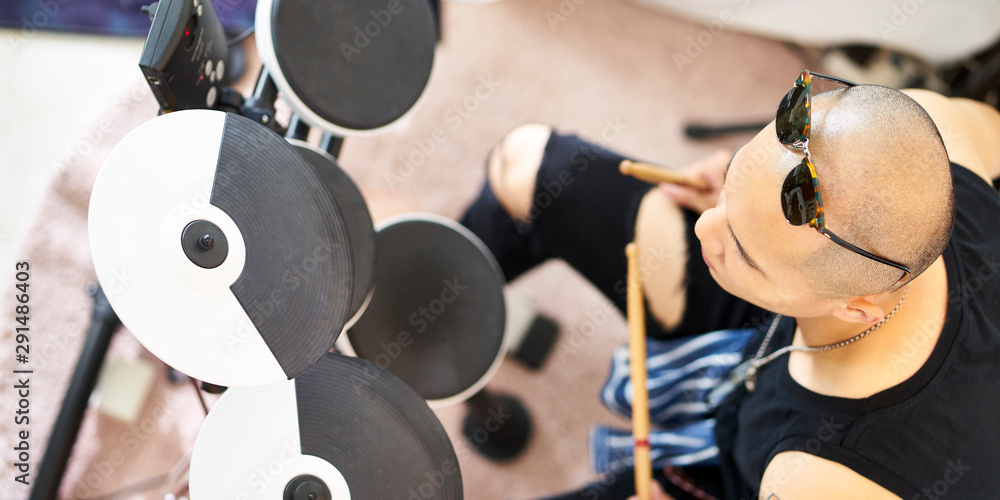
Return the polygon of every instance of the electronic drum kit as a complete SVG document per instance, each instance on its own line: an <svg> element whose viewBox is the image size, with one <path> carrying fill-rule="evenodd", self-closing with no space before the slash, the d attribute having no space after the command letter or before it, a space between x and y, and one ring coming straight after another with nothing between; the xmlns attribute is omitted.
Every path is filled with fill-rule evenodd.
<svg viewBox="0 0 1000 500"><path fill-rule="evenodd" d="M468 403L465 431L475 449L495 459L511 458L523 448L530 433L530 417L515 399L482 391L506 353L504 279L490 251L470 232L451 220L428 214L405 214L374 226L365 201L353 180L337 165L340 138L375 135L409 115L420 100L431 73L439 29L431 1L388 2L384 10L350 1L260 0L256 13L257 47L264 65L252 100L257 109L271 109L277 92L294 112L286 134L260 114L223 112L239 109L239 102L220 98L215 109L172 110L134 129L117 145L98 174L89 208L89 238L98 279L120 320L150 352L175 369L205 383L228 388L212 408L199 433L191 458L190 489L192 498L241 498L278 499L463 498L462 479L453 445L430 408ZM303 141L310 126L323 131L325 150Z"/></svg>

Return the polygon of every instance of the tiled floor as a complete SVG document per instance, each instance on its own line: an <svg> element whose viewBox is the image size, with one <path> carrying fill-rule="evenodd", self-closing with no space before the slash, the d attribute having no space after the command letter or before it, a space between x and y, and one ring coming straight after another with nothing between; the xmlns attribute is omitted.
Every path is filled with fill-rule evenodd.
<svg viewBox="0 0 1000 500"><path fill-rule="evenodd" d="M18 242L22 239L39 200L57 165L82 139L81 135L121 91L126 82L134 82L139 71L137 64L142 47L143 39L41 32L26 36L19 30L2 29L0 33L0 159L0 265L4 268L16 258Z"/></svg>

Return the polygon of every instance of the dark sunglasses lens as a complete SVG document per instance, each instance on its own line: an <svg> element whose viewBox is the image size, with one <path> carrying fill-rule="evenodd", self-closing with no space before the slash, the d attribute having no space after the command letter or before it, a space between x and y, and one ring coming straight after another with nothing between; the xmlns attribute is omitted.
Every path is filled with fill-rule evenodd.
<svg viewBox="0 0 1000 500"><path fill-rule="evenodd" d="M795 226L807 224L816 216L817 208L815 190L810 170L805 159L790 172L784 181L781 192L782 209L788 222Z"/></svg>
<svg viewBox="0 0 1000 500"><path fill-rule="evenodd" d="M803 139L804 133L808 119L808 111L805 104L807 96L806 87L797 85L787 93L778 106L775 123L777 137L782 144L791 145Z"/></svg>

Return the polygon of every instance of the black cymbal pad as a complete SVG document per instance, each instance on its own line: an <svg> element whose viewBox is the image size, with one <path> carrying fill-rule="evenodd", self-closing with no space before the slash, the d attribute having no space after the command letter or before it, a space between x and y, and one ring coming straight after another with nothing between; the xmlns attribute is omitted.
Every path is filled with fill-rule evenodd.
<svg viewBox="0 0 1000 500"><path fill-rule="evenodd" d="M457 500L463 497L462 480L456 454L444 429L424 400L398 378L366 361L330 353L298 379L256 388L232 388L218 400L206 419L196 441L191 463L190 486L192 498L239 498L277 500L297 491L306 498L311 491L318 499L328 491L332 499L383 499L430 498Z"/></svg>
<svg viewBox="0 0 1000 500"><path fill-rule="evenodd" d="M175 368L200 380L223 386L256 386L300 375L330 349L347 322L353 289L353 264L345 222L331 196L314 171L283 138L246 118L217 111L191 110L162 115L138 127L117 145L98 175L91 198L89 228L91 251L99 280L119 318L152 353Z"/></svg>
<svg viewBox="0 0 1000 500"><path fill-rule="evenodd" d="M288 140L314 170L329 191L340 210L345 222L352 250L354 266L354 285L349 317L355 316L361 309L371 291L374 282L375 230L368 207L360 191L355 183L330 155L315 148L307 143L295 140Z"/></svg>

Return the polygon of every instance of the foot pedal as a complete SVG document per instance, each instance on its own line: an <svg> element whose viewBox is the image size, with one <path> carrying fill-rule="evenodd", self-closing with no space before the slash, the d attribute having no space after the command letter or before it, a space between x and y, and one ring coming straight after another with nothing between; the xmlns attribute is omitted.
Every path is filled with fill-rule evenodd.
<svg viewBox="0 0 1000 500"><path fill-rule="evenodd" d="M530 369L537 370L541 368L552 349L558 337L559 326L555 321L538 313L527 299L505 290L504 294L507 307L506 334L508 338L508 355L517 360Z"/></svg>

